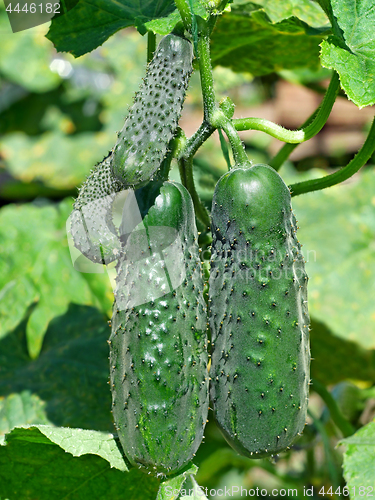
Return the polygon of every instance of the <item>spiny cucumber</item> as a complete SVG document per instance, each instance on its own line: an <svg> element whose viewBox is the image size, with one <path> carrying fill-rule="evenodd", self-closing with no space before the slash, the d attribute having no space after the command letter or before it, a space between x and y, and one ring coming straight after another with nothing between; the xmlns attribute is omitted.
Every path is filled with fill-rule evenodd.
<svg viewBox="0 0 375 500"><path fill-rule="evenodd" d="M215 188L212 209L212 231L213 235L211 269L209 282L210 326L212 334L211 397L216 420L229 443L240 453L253 458L260 458L278 453L290 446L294 439L304 429L308 400L309 368L310 359L309 342L309 318L307 306L307 277L300 244L296 236L296 221L292 212L290 191L275 170L265 165L255 165L250 168L235 168L222 176Z"/></svg>
<svg viewBox="0 0 375 500"><path fill-rule="evenodd" d="M120 441L127 457L132 464L152 473L170 474L182 468L193 456L201 442L208 412L208 387L206 330L207 326L206 308L203 296L203 283L192 200L187 190L181 184L164 182L154 203L143 220L131 233L124 244L123 255L119 262L110 340L110 374L112 394L112 410Z"/></svg>
<svg viewBox="0 0 375 500"><path fill-rule="evenodd" d="M113 175L111 171L110 164L111 157L107 155L92 171L81 188L78 196L75 201L73 211L70 217L71 227L71 232L75 246L88 258L93 262L107 264L118 258L120 252L121 246L118 232L112 221L112 205L117 193L123 189L122 185Z"/></svg>
<svg viewBox="0 0 375 500"><path fill-rule="evenodd" d="M113 151L112 168L114 175L126 187L140 187L149 181L158 169L168 150L168 144L176 132L192 68L193 51L191 43L186 39L174 34L169 34L162 39L152 59L147 68L147 72L139 90L134 99L134 103L119 135Z"/></svg>

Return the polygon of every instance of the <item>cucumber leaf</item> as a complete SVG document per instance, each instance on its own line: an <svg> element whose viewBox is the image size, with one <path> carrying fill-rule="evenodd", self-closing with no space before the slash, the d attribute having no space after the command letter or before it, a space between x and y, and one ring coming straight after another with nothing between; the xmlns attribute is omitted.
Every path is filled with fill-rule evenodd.
<svg viewBox="0 0 375 500"><path fill-rule="evenodd" d="M116 0L78 0L77 5L65 14L53 19L48 33L47 38L53 42L57 50L61 52L69 52L78 57L96 48L101 45L118 30L132 26L136 27L141 34L145 34L148 30L160 34L167 34L172 30L176 23L181 20L173 0L162 0L157 2L150 0ZM205 15L205 10L199 1L195 0L193 4L194 12Z"/></svg>
<svg viewBox="0 0 375 500"><path fill-rule="evenodd" d="M276 23L285 19L295 16L309 25L313 27L318 27L326 25L329 22L327 17L324 12L318 4L311 0L284 0L281 2L276 2L273 0L253 0L253 3L257 5L262 6L272 22ZM243 0L235 0L234 3L243 3Z"/></svg>
<svg viewBox="0 0 375 500"><path fill-rule="evenodd" d="M6 335L27 317L27 325L26 329L28 348L32 357L36 357L40 351L44 335L51 320L55 317L65 313L70 302L89 305L95 305L104 312L110 313L113 295L105 268L98 266L98 274L93 275L80 273L74 269L68 247L66 228L66 222L71 211L72 201L66 200L58 205L48 204L41 206L34 204L26 204L22 206L8 205L0 210L0 237L2 258L0 262L0 338Z"/></svg>
<svg viewBox="0 0 375 500"><path fill-rule="evenodd" d="M323 66L335 70L339 73L341 85L348 97L360 108L375 104L375 88L374 84L375 74L375 40L374 36L375 10L373 0L331 0L334 24L334 34L321 44L321 61Z"/></svg>
<svg viewBox="0 0 375 500"><path fill-rule="evenodd" d="M339 446L345 446L346 450L344 453L343 462L344 475L350 494L350 498L354 500L360 499L367 494L373 494L375 487L375 477L374 473L375 465L375 420L360 429L353 435L339 442Z"/></svg>
<svg viewBox="0 0 375 500"><path fill-rule="evenodd" d="M228 67L237 72L248 72L255 76L263 75L284 69L292 69L300 67L319 68L319 46L323 35L321 31L312 28L302 21L295 17L273 23L262 9L257 9L253 6L246 5L233 8L231 12L223 14L219 19L212 35L212 48L211 52L213 64Z"/></svg>
<svg viewBox="0 0 375 500"><path fill-rule="evenodd" d="M158 491L159 479L145 476L143 472L135 469L126 472L126 466L112 435L78 429L63 429L41 426L25 428L15 428L6 437L4 444L0 448L0 498L14 498L48 500L52 498L68 498L74 500L101 500L105 498L125 498L129 500L154 500Z"/></svg>
<svg viewBox="0 0 375 500"><path fill-rule="evenodd" d="M40 355L35 361L28 355L26 343L26 320L12 332L0 340L0 434L8 433L13 426L36 424L48 424L97 430L105 432L114 430L111 415L111 396L108 384L108 345L109 329L104 316L96 308L71 304L65 314L52 320L45 335Z"/></svg>

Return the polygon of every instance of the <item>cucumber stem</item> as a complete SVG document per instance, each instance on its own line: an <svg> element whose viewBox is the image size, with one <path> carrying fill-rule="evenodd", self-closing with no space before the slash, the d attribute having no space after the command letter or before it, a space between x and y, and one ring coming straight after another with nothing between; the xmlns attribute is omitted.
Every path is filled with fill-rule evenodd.
<svg viewBox="0 0 375 500"><path fill-rule="evenodd" d="M212 116L216 109L216 103L213 78L209 43L210 45L210 39L207 32L207 28L199 18L199 24L198 51L200 76L203 100L204 112L204 121L211 122Z"/></svg>
<svg viewBox="0 0 375 500"><path fill-rule="evenodd" d="M260 130L286 143L297 144L301 143L310 139L318 133L326 123L331 111L340 87L338 74L335 72L332 77L324 98L316 113L313 120L309 122L300 129L296 130L289 130L271 121L265 119L252 117L246 118L234 119L233 123L237 131L250 130Z"/></svg>
<svg viewBox="0 0 375 500"><path fill-rule="evenodd" d="M368 135L362 147L351 161L344 167L337 171L322 178L305 181L293 184L289 186L291 192L291 196L296 196L301 194L324 189L345 181L357 172L360 168L364 166L375 151L375 118L374 118Z"/></svg>
<svg viewBox="0 0 375 500"><path fill-rule="evenodd" d="M152 60L156 47L156 35L152 31L148 31L147 38L147 63L148 63Z"/></svg>
<svg viewBox="0 0 375 500"><path fill-rule="evenodd" d="M210 218L208 213L206 209L202 203L196 190L193 177L193 161L192 157L187 158L182 156L178 161L180 175L182 184L184 185L191 195L196 215L199 220L203 223L206 228L210 228Z"/></svg>
<svg viewBox="0 0 375 500"><path fill-rule="evenodd" d="M191 32L193 23L193 16L189 0L175 0L175 4L179 12L184 25L186 30L190 32Z"/></svg>

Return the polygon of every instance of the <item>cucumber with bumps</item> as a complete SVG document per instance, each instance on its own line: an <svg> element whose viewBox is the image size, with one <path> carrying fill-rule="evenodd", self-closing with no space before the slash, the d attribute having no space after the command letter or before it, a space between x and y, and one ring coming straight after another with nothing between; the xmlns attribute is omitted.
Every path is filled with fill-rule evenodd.
<svg viewBox="0 0 375 500"><path fill-rule="evenodd" d="M216 420L228 442L240 453L253 458L260 458L278 453L287 448L304 428L307 410L310 356L309 345L309 318L307 306L307 278L304 261L296 235L296 221L291 208L291 199L289 190L277 172L266 165L255 165L249 168L235 168L221 177L215 189L212 208L212 229L213 237L209 295L210 305L210 326L212 334L211 398Z"/></svg>
<svg viewBox="0 0 375 500"><path fill-rule="evenodd" d="M160 193L140 225L136 227L128 237L124 245L123 256L118 265L117 282L110 340L110 372L114 420L122 446L127 457L132 464L152 473L170 474L181 468L191 459L201 442L208 411L208 387L206 329L207 325L206 309L203 294L203 283L192 200L187 190L177 183L165 182L160 189Z"/></svg>
<svg viewBox="0 0 375 500"><path fill-rule="evenodd" d="M107 264L117 259L121 250L121 245L118 232L112 221L112 205L117 193L123 189L122 185L113 175L111 171L110 164L111 157L108 156L94 168L84 183L74 204L73 211L70 217L71 228L70 229L74 244L79 251L93 262Z"/></svg>
<svg viewBox="0 0 375 500"><path fill-rule="evenodd" d="M112 168L114 174L125 187L139 187L148 182L159 168L168 150L168 144L176 132L192 68L193 49L191 43L186 39L174 34L169 34L162 39L151 61L148 66L146 75L138 92L135 97L133 105L121 131L113 151Z"/></svg>

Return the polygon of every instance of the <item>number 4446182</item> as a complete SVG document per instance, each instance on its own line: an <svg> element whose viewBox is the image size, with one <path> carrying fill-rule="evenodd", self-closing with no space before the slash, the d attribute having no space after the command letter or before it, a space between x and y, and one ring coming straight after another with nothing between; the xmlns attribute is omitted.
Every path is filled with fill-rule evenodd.
<svg viewBox="0 0 375 500"><path fill-rule="evenodd" d="M357 496L370 497L374 497L374 490L373 486L368 486L350 487L350 488L346 486L342 488L338 487L334 492L332 486L326 490L324 486L319 490L319 495L323 496L327 496L331 495L340 496L342 495L346 497L350 497L354 498Z"/></svg>
<svg viewBox="0 0 375 500"><path fill-rule="evenodd" d="M49 13L53 14L60 13L60 3L39 3L41 4L31 3L29 4L25 3L21 8L19 2L13 7L11 1L6 8L6 11L10 13L14 12L19 13L23 12L26 13Z"/></svg>

